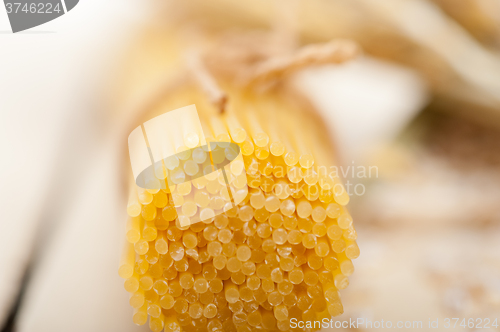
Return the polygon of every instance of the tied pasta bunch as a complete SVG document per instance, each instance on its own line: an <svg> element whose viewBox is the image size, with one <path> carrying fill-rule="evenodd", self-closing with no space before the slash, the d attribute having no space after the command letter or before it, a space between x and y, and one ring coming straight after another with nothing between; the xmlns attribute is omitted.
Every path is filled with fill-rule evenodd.
<svg viewBox="0 0 500 332"><path fill-rule="evenodd" d="M309 103L292 88L278 83L293 70L312 64L349 60L354 54L352 44L343 42L298 49L297 54L277 60L268 59L259 63L243 64L237 59L220 71L195 57L189 66L194 73L194 80L178 85L153 108L152 112L163 112L187 105L196 104L207 146L220 147L229 161L236 152L228 144L237 144L242 156L242 165L234 163L224 175L209 172L213 158L210 149L199 146L201 138L190 132L181 132L185 140L176 143L180 152L156 173L159 181L171 181L171 185L154 189L144 189L131 180L127 208L126 242L119 269L126 290L130 295L134 323L141 325L148 323L153 332L208 331L291 331L290 319L313 321L340 315L343 311L339 290L345 289L354 270L352 261L360 255L352 219L346 207L349 197L336 174L329 171L335 164L334 153L325 128ZM228 79L222 71L236 70L230 66L243 68L233 81ZM235 187L238 199L233 200L226 187L227 181ZM204 216L200 222L190 223L189 218L197 213ZM190 182L174 181L189 176L196 178L197 174L204 175Z"/></svg>

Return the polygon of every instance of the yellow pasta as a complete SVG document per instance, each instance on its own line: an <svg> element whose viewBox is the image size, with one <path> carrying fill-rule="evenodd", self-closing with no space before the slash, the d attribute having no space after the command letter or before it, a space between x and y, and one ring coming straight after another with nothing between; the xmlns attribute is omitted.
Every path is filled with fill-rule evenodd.
<svg viewBox="0 0 500 332"><path fill-rule="evenodd" d="M215 142L226 150L218 156L211 146L200 147L202 137L186 127L181 140L173 143L181 153L163 160L164 167L155 171L159 181L169 181L170 187L162 189L144 189L131 182L127 206L126 243L119 267L119 276L125 279L124 288L130 295L134 324L143 325L149 320L150 330L171 332L194 331L200 326L209 331L288 331L290 318L314 320L344 313L338 290L345 289L354 270L353 260L360 254L352 218L346 207L348 196L343 192L334 192L333 187L340 184L338 178L328 176L320 166L328 166L330 151L318 142L313 124L302 125L306 121L298 105L293 105L276 92L260 96L249 91L228 96L237 101L228 108L227 113L220 115L205 101L199 109L206 140ZM176 104L189 104L204 98L197 88L189 86L184 93L180 93ZM224 173L214 171L213 162L219 158L234 160ZM243 158L236 164L238 152L230 148L229 143L237 144ZM242 189L240 203L235 205L233 199ZM226 180L235 187L235 191L227 191ZM201 222L190 222L197 215L201 215ZM205 174L187 183L187 178Z"/></svg>

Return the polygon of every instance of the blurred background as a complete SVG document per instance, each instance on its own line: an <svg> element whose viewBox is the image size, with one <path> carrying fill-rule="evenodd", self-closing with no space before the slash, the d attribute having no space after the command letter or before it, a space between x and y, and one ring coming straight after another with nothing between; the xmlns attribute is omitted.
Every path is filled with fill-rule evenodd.
<svg viewBox="0 0 500 332"><path fill-rule="evenodd" d="M429 319L462 318L500 319L500 2L496 0L328 0L180 1L86 0L62 18L19 34L11 34L6 12L0 9L0 136L1 161L0 184L0 325L3 331L145 331L149 328L133 326L127 294L117 273L119 254L124 235L125 203L122 172L130 167L125 152L128 133L143 105L177 77L178 45L208 43L216 35L237 41L229 48L219 47L218 53L233 51L245 55L247 36L269 34L274 42L262 45L263 58L271 45L290 45L296 47L343 38L359 44L363 54L346 63L312 66L296 72L288 79L306 93L329 129L329 136L337 148L339 164L345 167L373 167L372 177L347 174L344 179L360 190L352 192L350 208L356 226L361 254L349 287L342 293L345 312L339 319L362 318L381 321L424 321L424 330ZM476 330L457 326L446 330Z"/></svg>

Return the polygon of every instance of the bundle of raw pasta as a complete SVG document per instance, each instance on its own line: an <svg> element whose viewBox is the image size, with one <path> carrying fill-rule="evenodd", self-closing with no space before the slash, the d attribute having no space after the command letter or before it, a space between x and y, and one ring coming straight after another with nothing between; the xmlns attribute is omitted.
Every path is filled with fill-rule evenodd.
<svg viewBox="0 0 500 332"><path fill-rule="evenodd" d="M349 198L338 178L331 172L333 150L321 135L323 129L307 110L275 90L262 94L234 90L228 95L231 102L225 113L221 115L194 86L189 86L172 95L157 111L162 112L183 105L196 104L207 143L222 147L229 160L228 142L237 144L243 156L244 171L231 165L227 174L232 185L238 186L238 175L246 174L248 189L235 206L225 190L224 179L220 176L206 177L199 181L173 183L162 189L143 189L132 182L128 207L127 240L119 270L120 276L125 279L125 288L130 294L130 305L134 308L133 321L139 325L146 324L149 316L149 325L152 331L286 331L290 329L290 320L312 322L344 313L338 290L346 288L354 268L351 261L360 255L352 219L345 206ZM178 155L177 162L165 162L162 179L203 173L213 157L200 146ZM193 147L200 143L197 136L185 132L183 146ZM201 222L187 223L182 219L196 213L205 215Z"/></svg>

